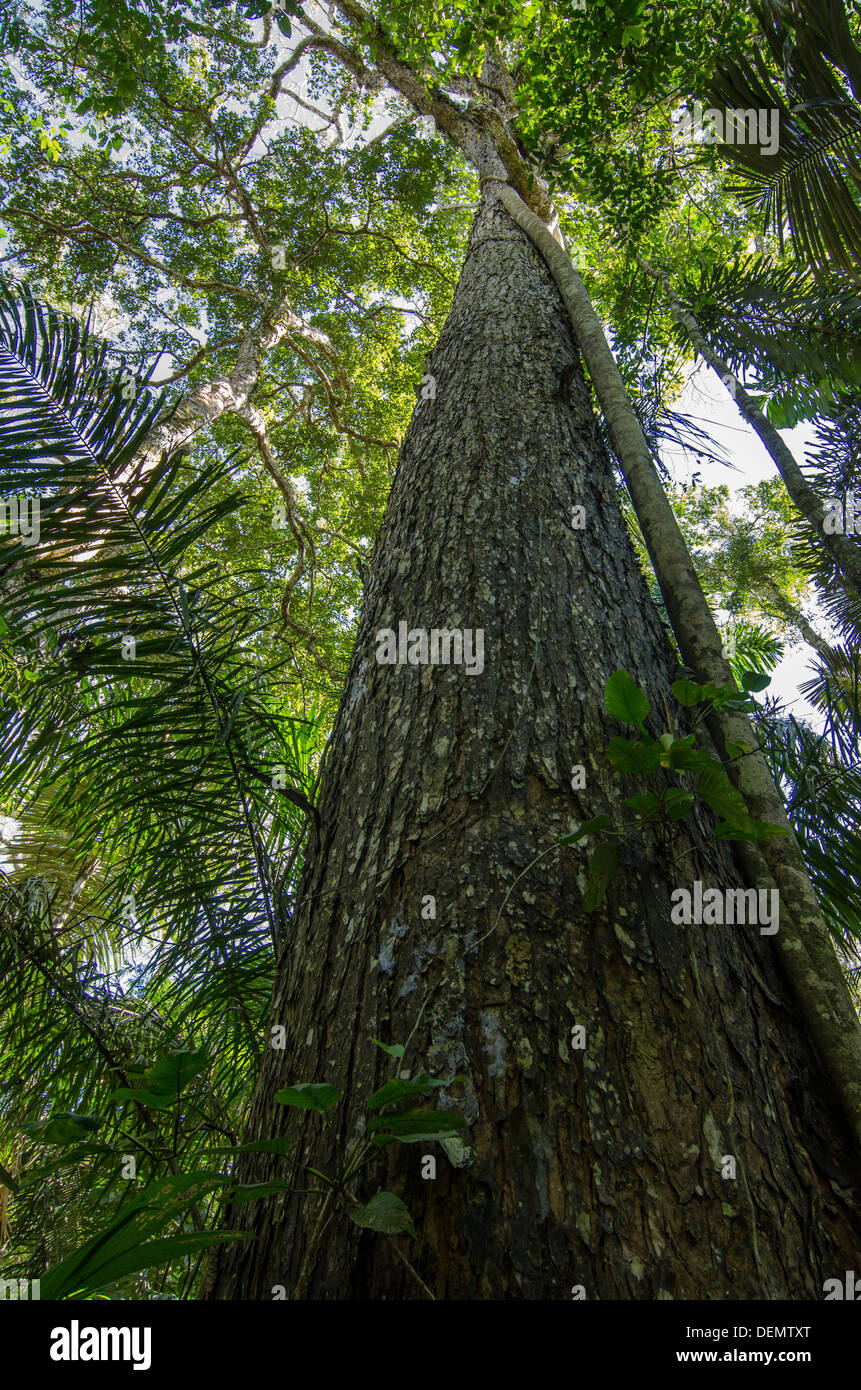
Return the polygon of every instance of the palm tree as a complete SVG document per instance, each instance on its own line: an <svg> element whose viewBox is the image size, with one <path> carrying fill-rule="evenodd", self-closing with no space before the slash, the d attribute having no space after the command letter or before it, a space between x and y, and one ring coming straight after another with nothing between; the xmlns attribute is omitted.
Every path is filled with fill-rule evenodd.
<svg viewBox="0 0 861 1390"><path fill-rule="evenodd" d="M857 194L861 183L861 56L842 0L762 0L752 7L759 23L759 49L722 65L709 87L708 98L717 108L778 110L779 114L779 149L768 155L754 142L720 146L722 152L735 163L741 178L740 192L744 201L762 214L766 225L773 228L782 244L788 229L796 255L812 267L844 269L857 280L861 267L861 208Z"/></svg>
<svg viewBox="0 0 861 1390"><path fill-rule="evenodd" d="M0 1014L0 1048L16 1055L16 1073L1 1095L11 1135L0 1156L9 1186L22 1153L45 1141L66 1145L59 1159L29 1167L15 1203L9 1257L42 1252L41 1268L17 1268L36 1277L105 1219L90 1195L107 1186L126 1240L123 1271L146 1224L131 1182L116 1182L120 1154L136 1155L142 1180L175 1183L217 1145L234 1141L259 1050L259 1029L291 911L290 899L306 823L316 729L278 714L278 670L265 670L255 651L260 623L251 589L242 608L218 589L214 569L195 562L194 549L242 500L231 480L232 459L217 459L193 473L175 451L138 479L135 461L166 409L148 377L133 370L73 317L42 306L24 285L0 288L0 468L10 501L0 555L4 615L0 638L3 813L18 823L0 880L0 960L6 982ZM160 1225L172 1221L189 1251L206 1243L204 1194L185 1188L161 1192ZM107 1094L114 1087L133 1091L148 1061L180 1057L175 1085L162 1106ZM14 524L26 497L31 535ZM71 1277L76 1288L87 1272L78 1266Z"/></svg>

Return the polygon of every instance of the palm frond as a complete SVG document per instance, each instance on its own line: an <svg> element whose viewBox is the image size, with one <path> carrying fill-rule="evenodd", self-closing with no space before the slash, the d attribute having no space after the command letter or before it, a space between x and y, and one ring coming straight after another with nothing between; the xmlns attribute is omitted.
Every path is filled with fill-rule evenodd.
<svg viewBox="0 0 861 1390"><path fill-rule="evenodd" d="M831 652L827 660L819 662L816 676L800 685L800 691L810 704L825 715L824 733L828 738L835 754L845 759L861 759L861 670L857 649L846 646L837 646Z"/></svg>
<svg viewBox="0 0 861 1390"><path fill-rule="evenodd" d="M230 478L234 460L217 455L195 469L180 456L150 459L147 470L131 468L165 406L144 381L126 400L119 365L85 327L39 304L26 289L6 288L0 315L0 464L5 492L39 499L39 536L0 536L0 751L0 808L21 827L7 836L12 870L0 913L0 1052L15 1051L22 1080L0 1096L0 1111L11 1126L55 1112L93 1108L106 1115L102 1143L55 1177L86 1227L92 1216L85 1195L115 1162L120 1127L158 1159L147 1171L152 1178L178 1143L196 1152L233 1133L248 1102L277 951L285 947L320 738L317 727L285 716L280 661L272 658L266 604L250 591L241 605L212 564L189 563L190 547L243 503ZM104 1102L119 1073L191 1039L208 1045L212 1059L206 1088L184 1097L171 1134L154 1139L145 1114L121 1117ZM41 1188L13 1201L13 1220L37 1223ZM75 1229L53 1253L60 1259L86 1230ZM31 1144L18 1150L26 1171L36 1161Z"/></svg>
<svg viewBox="0 0 861 1390"><path fill-rule="evenodd" d="M756 719L757 734L783 796L787 813L804 853L806 865L836 945L844 955L856 953L861 939L861 762L857 757L847 762L836 754L826 734L818 733L792 717L780 718L766 711Z"/></svg>
<svg viewBox="0 0 861 1390"><path fill-rule="evenodd" d="M749 390L768 394L768 414L779 427L787 427L828 410L843 396L861 387L861 294L855 281L835 274L815 276L808 268L792 264L774 264L764 258L744 258L718 265L691 268L679 282L678 291L692 311L710 344ZM682 345L682 329L677 330Z"/></svg>
<svg viewBox="0 0 861 1390"><path fill-rule="evenodd" d="M816 416L814 438L805 453L805 475L825 507L838 503L842 506L851 493L861 498L861 459L857 448L861 435L861 392L842 396ZM842 573L832 562L823 547L812 545L808 526L800 522L793 528L791 546L794 559L818 590L819 605L826 619L839 633L849 648L855 647L861 638L861 600L845 583ZM861 536L847 533L847 541L861 546Z"/></svg>
<svg viewBox="0 0 861 1390"><path fill-rule="evenodd" d="M774 670L784 653L784 643L763 625L740 618L724 631L730 666L734 676L738 682L743 673L753 671L767 674Z"/></svg>
<svg viewBox="0 0 861 1390"><path fill-rule="evenodd" d="M826 270L841 268L857 275L861 267L861 207L857 198L861 181L861 109L828 66L820 62L805 87L805 95L793 102L774 80L761 54L726 63L709 85L708 100L719 109L776 111L779 148L769 155L755 142L718 145L720 153L733 162L744 178L733 189L743 202L763 215L764 225L774 231L782 247L790 230L794 252L808 264Z"/></svg>

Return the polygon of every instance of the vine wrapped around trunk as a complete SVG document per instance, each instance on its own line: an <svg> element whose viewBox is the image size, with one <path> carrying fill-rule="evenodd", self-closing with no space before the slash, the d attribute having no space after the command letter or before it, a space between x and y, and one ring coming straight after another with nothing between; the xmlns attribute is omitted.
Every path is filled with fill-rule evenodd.
<svg viewBox="0 0 861 1390"><path fill-rule="evenodd" d="M621 798L638 789L613 773L603 750L620 729L604 709L604 682L625 667L651 699L650 733L686 728L670 690L674 661L630 545L567 314L544 260L493 197L481 206L449 319L427 368L434 388L417 402L377 546L354 653L321 784L321 838L303 876L288 950L278 971L271 1022L286 1028L286 1050L268 1048L254 1098L250 1141L289 1132L294 1160L333 1173L338 1135L351 1145L387 1061L371 1040L406 1044L420 1070L467 1079L436 1102L466 1115L465 1142L386 1147L356 1193L363 1202L384 1188L404 1198L420 1238L360 1232L339 1200L321 1223L319 1198L294 1192L235 1208L226 1222L257 1237L222 1250L208 1286L210 1298L304 1297L326 1299L568 1299L574 1287L590 1298L819 1298L824 1279L851 1266L861 1229L856 1203L834 1203L834 1184L853 1192L851 1141L838 1102L767 940L750 927L688 928L670 925L670 892L698 880L726 888L744 881L729 846L711 839L712 817L701 803L677 833L672 864L656 832L628 840L605 909L584 912L584 851L553 842L600 813L619 821ZM484 668L377 663L378 632L407 627L483 630ZM297 1082L329 1083L343 1093L334 1132L315 1113L292 1118L274 1095ZM242 1156L236 1178L254 1183L295 1171L269 1154ZM422 1177L422 1152L437 1156L437 1178ZM585 1049L571 1046L576 1025L585 1029Z"/></svg>

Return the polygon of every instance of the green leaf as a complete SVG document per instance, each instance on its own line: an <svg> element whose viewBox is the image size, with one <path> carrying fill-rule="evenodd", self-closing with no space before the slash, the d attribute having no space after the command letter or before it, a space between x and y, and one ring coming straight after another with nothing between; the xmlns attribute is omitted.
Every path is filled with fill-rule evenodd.
<svg viewBox="0 0 861 1390"><path fill-rule="evenodd" d="M736 743L731 741L727 741L726 746L726 751L729 757L734 759L742 756L750 752L749 745L742 743Z"/></svg>
<svg viewBox="0 0 861 1390"><path fill-rule="evenodd" d="M380 1048L392 1057L398 1060L402 1060L404 1055L405 1049L404 1045L399 1044L391 1045L387 1045L375 1039L371 1039L372 1043Z"/></svg>
<svg viewBox="0 0 861 1390"><path fill-rule="evenodd" d="M663 796L663 803L666 814L672 820L680 820L687 816L692 810L694 803L694 798L693 794L681 788L672 787L666 790Z"/></svg>
<svg viewBox="0 0 861 1390"><path fill-rule="evenodd" d="M364 1206L359 1208L349 1207L348 1215L356 1226L387 1234L398 1234L406 1231L414 1237L416 1233L408 1210L400 1198L388 1191L380 1191Z"/></svg>
<svg viewBox="0 0 861 1390"><path fill-rule="evenodd" d="M731 686L698 685L683 678L672 683L671 688L673 694L679 703L685 707L690 707L707 700L719 698L724 694L734 691Z"/></svg>
<svg viewBox="0 0 861 1390"><path fill-rule="evenodd" d="M467 22L460 26L455 38L455 45L458 56L462 59L468 51L473 38L473 27L471 23Z"/></svg>
<svg viewBox="0 0 861 1390"><path fill-rule="evenodd" d="M109 1288L128 1275L184 1258L210 1246L233 1240L253 1238L249 1232L223 1231L219 1232L195 1232L147 1242L117 1256L108 1262L100 1264L94 1259L75 1269L71 1268L81 1253L97 1242L89 1242L66 1261L50 1270L41 1280L41 1297L46 1300L74 1299Z"/></svg>
<svg viewBox="0 0 861 1390"><path fill-rule="evenodd" d="M164 1108L178 1098L182 1091L195 1076L206 1070L210 1060L206 1047L196 1050L176 1050L158 1058L143 1074L141 1087L132 1088L119 1088L111 1094L111 1099L133 1100L153 1108Z"/></svg>
<svg viewBox="0 0 861 1390"><path fill-rule="evenodd" d="M715 700L715 707L721 711L746 712L754 709L755 703L750 695L740 694L737 690L732 693Z"/></svg>
<svg viewBox="0 0 861 1390"><path fill-rule="evenodd" d="M241 1203L261 1199L272 1195L290 1190L289 1184L282 1180L275 1179L266 1182L253 1184L241 1184L229 1189L224 1196L232 1203Z"/></svg>
<svg viewBox="0 0 861 1390"><path fill-rule="evenodd" d="M740 679L740 683L745 691L760 692L766 689L771 683L771 677L762 672L751 671L741 672Z"/></svg>
<svg viewBox="0 0 861 1390"><path fill-rule="evenodd" d="M650 705L646 696L635 683L625 669L619 669L610 677L605 686L605 702L608 712L620 722L634 725L642 729L644 721L650 710Z"/></svg>
<svg viewBox="0 0 861 1390"><path fill-rule="evenodd" d="M716 838L727 840L737 840L751 842L757 842L789 834L789 830L784 827L778 826L751 818L744 827L727 821L720 823L714 831Z"/></svg>
<svg viewBox="0 0 861 1390"><path fill-rule="evenodd" d="M280 1090L275 1095L276 1102L296 1108L321 1112L329 1111L340 1098L341 1092L326 1083L302 1083Z"/></svg>
<svg viewBox="0 0 861 1390"><path fill-rule="evenodd" d="M595 911L605 901L608 887L618 872L618 850L615 845L603 843L596 846L590 858L586 878L586 890L584 895L583 910L588 913Z"/></svg>
<svg viewBox="0 0 861 1390"><path fill-rule="evenodd" d="M113 1285L126 1275L185 1256L223 1239L248 1238L237 1232L205 1232L183 1233L156 1240L149 1239L184 1215L190 1206L201 1202L207 1194L226 1185L223 1176L209 1172L194 1172L160 1179L135 1196L124 1200L103 1230L92 1237L42 1278L41 1297L51 1300L79 1297L98 1292Z"/></svg>
<svg viewBox="0 0 861 1390"><path fill-rule="evenodd" d="M610 829L612 824L610 818L604 814L583 823L577 830L559 838L557 844L569 844L574 843L600 830Z"/></svg>
<svg viewBox="0 0 861 1390"><path fill-rule="evenodd" d="M30 1188L36 1186L51 1174L76 1165L87 1157L116 1152L110 1145L78 1144L65 1148L61 1155L46 1161L27 1167L19 1181L20 1188Z"/></svg>
<svg viewBox="0 0 861 1390"><path fill-rule="evenodd" d="M659 767L662 748L656 740L636 741L619 738L612 738L605 751L610 762L619 772L645 775L654 771Z"/></svg>
<svg viewBox="0 0 861 1390"><path fill-rule="evenodd" d="M699 795L718 816L743 829L749 829L753 823L742 795L733 785L720 765L716 764L710 767L702 766L695 771L694 778L696 788Z"/></svg>
<svg viewBox="0 0 861 1390"><path fill-rule="evenodd" d="M465 1126L466 1120L454 1111L410 1110L396 1115L380 1115L370 1121L368 1127L371 1143L379 1147L394 1141L409 1143L446 1138L460 1137L460 1132Z"/></svg>
<svg viewBox="0 0 861 1390"><path fill-rule="evenodd" d="M0 1184L8 1188L13 1192L17 1190L18 1185L17 1181L8 1171L3 1165L0 1165Z"/></svg>
<svg viewBox="0 0 861 1390"><path fill-rule="evenodd" d="M450 1080L434 1079L424 1074L420 1074L410 1079L391 1079L369 1097L366 1103L368 1109L375 1110L392 1104L409 1095L424 1094L434 1089L441 1089L466 1080L463 1076L454 1076Z"/></svg>
<svg viewBox="0 0 861 1390"><path fill-rule="evenodd" d="M660 801L657 795L651 792L646 792L633 795L625 799L624 804L644 816L654 818L660 815Z"/></svg>
<svg viewBox="0 0 861 1390"><path fill-rule="evenodd" d="M104 1122L105 1117L97 1115L72 1112L62 1112L51 1116L45 1120L22 1123L19 1128L36 1142L63 1145L80 1143L84 1136L97 1130Z"/></svg>
<svg viewBox="0 0 861 1390"><path fill-rule="evenodd" d="M152 1109L158 1109L165 1108L173 1103L176 1099L175 1095L167 1095L141 1089L118 1088L109 1094L108 1099L112 1101L131 1101L145 1105Z"/></svg>
<svg viewBox="0 0 861 1390"><path fill-rule="evenodd" d="M670 765L673 769L694 772L700 769L711 769L722 771L722 765L714 759L700 750L693 747L693 738L676 742L669 751L669 759Z"/></svg>

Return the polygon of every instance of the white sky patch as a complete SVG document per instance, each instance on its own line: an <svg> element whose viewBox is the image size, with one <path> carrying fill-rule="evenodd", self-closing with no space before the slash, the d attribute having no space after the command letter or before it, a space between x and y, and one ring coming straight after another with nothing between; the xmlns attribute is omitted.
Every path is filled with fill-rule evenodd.
<svg viewBox="0 0 861 1390"><path fill-rule="evenodd" d="M11 874L14 870L14 863L8 852L8 848L20 837L22 829L21 823L13 818L6 816L0 816L0 869Z"/></svg>
<svg viewBox="0 0 861 1390"><path fill-rule="evenodd" d="M695 417L713 441L723 447L733 468L699 459L694 464L679 450L665 449L662 456L670 474L677 483L687 482L698 472L701 485L709 487L724 485L729 488L731 510L742 512L737 494L743 487L776 477L775 465L758 437L741 416L732 398L711 369L702 364L690 373L683 392L673 407L680 412ZM818 729L823 727L823 716L800 695L799 685L812 678L816 669L813 652L806 643L800 642L787 650L775 669L768 693L778 695L794 715ZM806 449L812 441L813 431L811 424L805 423L780 433L799 464L803 463ZM804 604L814 625L827 638L834 633L812 595Z"/></svg>

